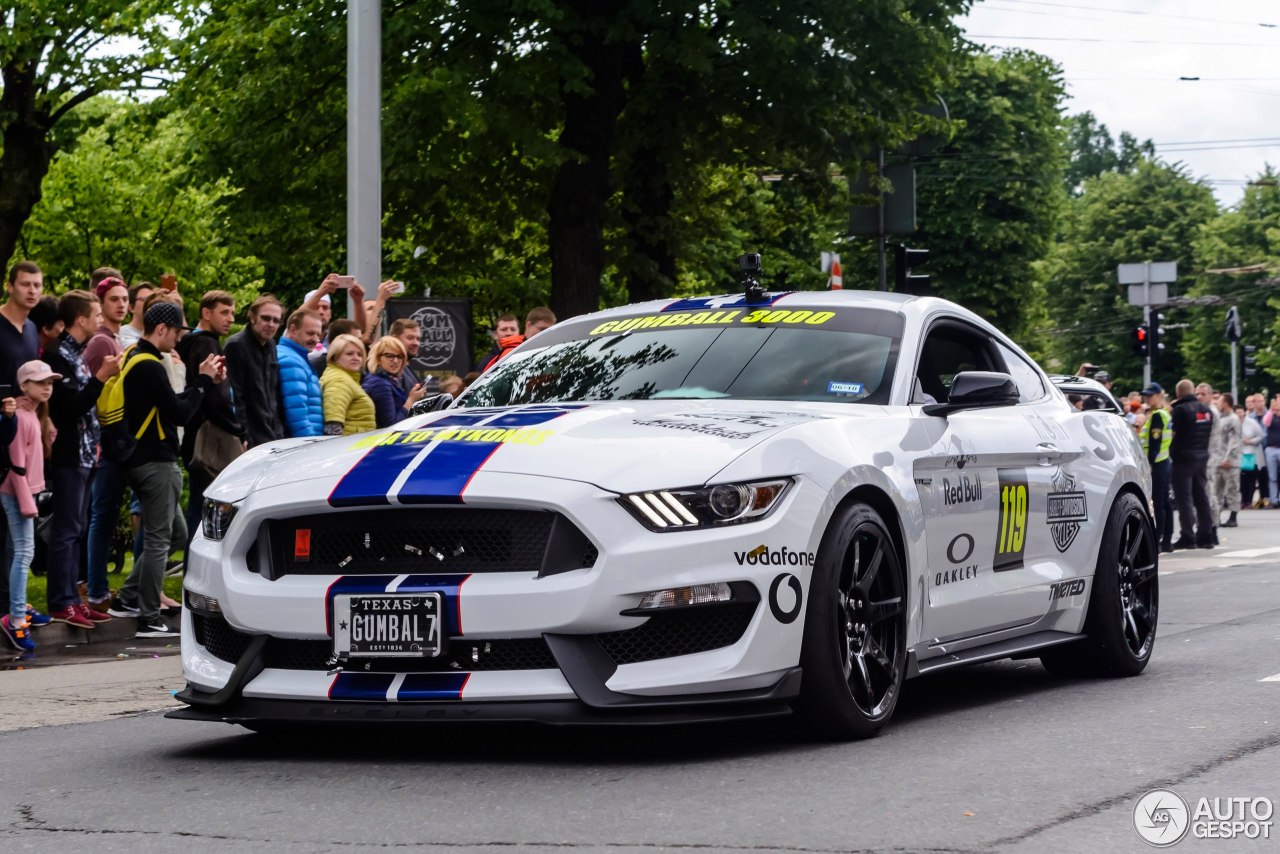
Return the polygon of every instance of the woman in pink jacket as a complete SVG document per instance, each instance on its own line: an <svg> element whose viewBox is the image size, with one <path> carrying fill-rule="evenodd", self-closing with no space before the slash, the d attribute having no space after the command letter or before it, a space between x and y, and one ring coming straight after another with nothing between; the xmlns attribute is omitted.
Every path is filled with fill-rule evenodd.
<svg viewBox="0 0 1280 854"><path fill-rule="evenodd" d="M34 529L38 510L35 496L45 489L44 464L55 435L48 411L48 402L53 390L53 383L63 378L42 361L28 361L18 369L17 378L21 394L17 399L17 432L8 449L9 470L0 488L0 504L7 519L9 538L6 551L9 567L10 598L7 614L0 618L0 626L14 646L23 651L32 652L36 646L30 635L31 624L36 621L47 622L43 615L32 613L26 601L27 573L34 555Z"/></svg>

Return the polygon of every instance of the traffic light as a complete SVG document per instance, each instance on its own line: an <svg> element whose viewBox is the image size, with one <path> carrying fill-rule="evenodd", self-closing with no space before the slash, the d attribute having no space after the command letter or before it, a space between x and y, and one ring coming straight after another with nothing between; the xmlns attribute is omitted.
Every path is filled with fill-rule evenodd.
<svg viewBox="0 0 1280 854"><path fill-rule="evenodd" d="M927 274L913 274L913 270L921 266L927 261L929 250L910 248L901 244L893 244L895 263L894 271L895 281L895 291L899 293L922 294L928 289L930 278Z"/></svg>
<svg viewBox="0 0 1280 854"><path fill-rule="evenodd" d="M1243 360L1244 366L1244 375L1246 378L1255 376L1257 372L1255 353L1257 348L1253 345L1244 345L1244 356Z"/></svg>
<svg viewBox="0 0 1280 854"><path fill-rule="evenodd" d="M1239 342L1242 337L1242 326L1236 306L1232 306L1228 311L1226 318L1226 327L1225 332L1226 340L1232 343Z"/></svg>
<svg viewBox="0 0 1280 854"><path fill-rule="evenodd" d="M1148 350L1153 357L1164 349L1164 345L1161 341L1162 335L1162 325L1163 315L1158 312L1154 311L1150 313L1149 324L1147 328Z"/></svg>
<svg viewBox="0 0 1280 854"><path fill-rule="evenodd" d="M1146 325L1136 327L1133 331L1131 341L1134 355L1144 358L1148 356L1149 352L1149 331Z"/></svg>

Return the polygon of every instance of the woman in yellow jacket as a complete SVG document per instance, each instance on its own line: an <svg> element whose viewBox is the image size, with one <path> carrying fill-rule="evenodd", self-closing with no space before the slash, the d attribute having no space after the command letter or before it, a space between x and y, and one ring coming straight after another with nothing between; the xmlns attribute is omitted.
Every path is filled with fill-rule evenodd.
<svg viewBox="0 0 1280 854"><path fill-rule="evenodd" d="M376 429L374 402L361 387L361 369L365 361L365 349L363 343L354 335L344 334L336 337L330 344L327 355L327 365L320 379L325 435L347 435Z"/></svg>

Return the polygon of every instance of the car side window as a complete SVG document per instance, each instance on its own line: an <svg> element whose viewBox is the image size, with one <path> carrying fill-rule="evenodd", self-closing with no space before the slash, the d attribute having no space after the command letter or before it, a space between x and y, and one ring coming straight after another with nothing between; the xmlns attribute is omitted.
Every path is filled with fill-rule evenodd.
<svg viewBox="0 0 1280 854"><path fill-rule="evenodd" d="M956 322L942 322L931 327L923 344L915 378L918 383L918 393L913 393L913 402L924 402L923 394L939 402L948 400L950 388L955 375L965 371L989 371L1001 369L995 363L988 336Z"/></svg>
<svg viewBox="0 0 1280 854"><path fill-rule="evenodd" d="M1005 364L1005 370L1013 379L1018 388L1021 403L1037 402L1043 399L1046 394L1046 389L1039 372L1020 355L997 340L996 347Z"/></svg>

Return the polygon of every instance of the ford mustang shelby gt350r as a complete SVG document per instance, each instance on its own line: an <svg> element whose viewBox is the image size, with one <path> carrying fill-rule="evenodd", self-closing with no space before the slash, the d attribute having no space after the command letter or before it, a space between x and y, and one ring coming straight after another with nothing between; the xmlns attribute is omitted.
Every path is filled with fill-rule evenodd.
<svg viewBox="0 0 1280 854"><path fill-rule="evenodd" d="M869 292L841 291L734 295L633 305L576 318L541 332L487 372L452 405L368 434L272 443L243 455L207 490L202 529L189 556L181 631L186 706L170 716L276 728L309 721L448 721L651 722L799 713L819 732L836 737L873 736L891 716L905 679L970 662L1037 655L1054 673L1132 675L1145 668L1155 639L1158 593L1148 473L1134 435L1114 413L1074 411L1033 361L989 323L945 300Z"/></svg>

